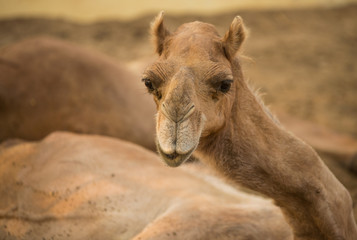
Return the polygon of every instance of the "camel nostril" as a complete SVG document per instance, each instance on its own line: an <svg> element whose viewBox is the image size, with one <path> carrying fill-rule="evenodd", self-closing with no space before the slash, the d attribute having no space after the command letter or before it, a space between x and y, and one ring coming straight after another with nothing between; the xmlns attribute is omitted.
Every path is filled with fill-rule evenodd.
<svg viewBox="0 0 357 240"><path fill-rule="evenodd" d="M166 109L166 104L164 103L166 102L162 103L162 108L165 109Z"/></svg>
<svg viewBox="0 0 357 240"><path fill-rule="evenodd" d="M164 102L161 106L161 111L164 116L170 120L176 123L178 123L182 122L188 118L194 111L195 110L195 106L193 103L189 104L185 107L181 109L178 109L170 110L169 106Z"/></svg>
<svg viewBox="0 0 357 240"><path fill-rule="evenodd" d="M171 115L169 109L165 103L166 102L162 103L161 111L165 117L169 119L174 122L176 122L175 117L172 116L172 113Z"/></svg>
<svg viewBox="0 0 357 240"><path fill-rule="evenodd" d="M186 108L188 109L186 112L186 116L193 108L194 110L195 106L196 105L192 104L188 106L190 107Z"/></svg>
<svg viewBox="0 0 357 240"><path fill-rule="evenodd" d="M183 115L182 114L182 118L177 122L182 122L192 115L192 114L195 110L195 106L196 105L192 104L191 105L190 104L188 108L187 106L187 109Z"/></svg>

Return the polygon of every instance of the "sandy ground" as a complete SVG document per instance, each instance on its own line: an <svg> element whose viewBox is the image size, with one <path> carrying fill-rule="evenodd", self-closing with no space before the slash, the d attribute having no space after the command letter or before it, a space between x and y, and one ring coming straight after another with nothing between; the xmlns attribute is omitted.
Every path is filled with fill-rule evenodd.
<svg viewBox="0 0 357 240"><path fill-rule="evenodd" d="M250 36L245 45L244 52L245 57L243 63L246 78L256 87L261 88L261 92L265 93L264 99L273 111L287 113L297 118L305 119L357 138L357 4L346 7L330 9L269 11L238 11L220 15L208 16L189 16L171 17L167 13L166 22L168 27L173 30L182 23L195 20L205 21L216 25L221 34L226 31L234 16L238 14L242 16L250 32ZM31 36L47 35L70 41L99 50L123 62L137 61L139 59L149 59L153 57L153 50L148 37L148 26L155 14L126 22L114 20L89 24L80 24L59 19L14 19L0 20L0 47ZM357 177L341 169L330 156L322 156L345 186L349 189L353 197L357 202Z"/></svg>

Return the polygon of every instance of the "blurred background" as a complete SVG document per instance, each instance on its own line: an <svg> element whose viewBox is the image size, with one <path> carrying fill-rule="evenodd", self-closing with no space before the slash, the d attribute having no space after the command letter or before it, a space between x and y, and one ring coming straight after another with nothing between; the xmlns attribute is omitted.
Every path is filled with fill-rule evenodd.
<svg viewBox="0 0 357 240"><path fill-rule="evenodd" d="M245 10L280 9L288 9L319 7L332 7L345 5L349 3L357 2L356 0L258 0L195 0L197 1L185 0L178 1L170 0L166 1L162 0L137 0L133 1L113 0L75 0L77 1L65 0L60 1L52 0L15 0L11 1L1 0L0 16L4 17L23 16L34 16L67 18L73 20L86 22L107 19L132 19L146 14L150 14L164 9L172 14L202 14L206 15L226 12L234 9Z"/></svg>

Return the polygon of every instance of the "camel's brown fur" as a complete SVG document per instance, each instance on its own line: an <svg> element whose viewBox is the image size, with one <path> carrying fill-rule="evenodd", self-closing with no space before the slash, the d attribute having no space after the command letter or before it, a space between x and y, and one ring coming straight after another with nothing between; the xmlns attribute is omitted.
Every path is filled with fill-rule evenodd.
<svg viewBox="0 0 357 240"><path fill-rule="evenodd" d="M149 239L166 240L179 239L226 240L261 239L280 240L291 239L292 234L279 209L269 200L239 192L217 179L205 173L204 169L192 164L179 169L169 169L162 165L154 153L124 141L101 136L78 135L71 133L54 133L37 143L31 142L0 146L0 239L16 240L21 239L33 240L44 239L83 239L87 240L104 239L129 239L142 240Z"/></svg>
<svg viewBox="0 0 357 240"><path fill-rule="evenodd" d="M155 149L154 138L154 116L155 108L144 88L138 81L141 77L135 75L113 60L97 52L58 40L46 38L35 38L10 45L0 50L0 141L11 138L21 138L29 140L37 140L56 130L66 130L75 132L107 135L132 141L153 150Z"/></svg>
<svg viewBox="0 0 357 240"><path fill-rule="evenodd" d="M178 28L176 32L170 34L163 24L162 15L159 15L152 25L154 29L159 25L156 31L156 42L162 43L162 48L157 46L159 59L145 71L143 79L153 94L158 109L157 120L157 145L159 153L166 163L171 166L178 166L193 153L234 183L243 185L271 197L283 211L286 218L293 230L295 239L357 239L357 230L352 211L352 201L348 192L323 163L313 149L277 124L244 81L239 61L235 55L244 41L244 27L240 18L235 18L224 38L220 37L212 25L199 22L185 24Z"/></svg>

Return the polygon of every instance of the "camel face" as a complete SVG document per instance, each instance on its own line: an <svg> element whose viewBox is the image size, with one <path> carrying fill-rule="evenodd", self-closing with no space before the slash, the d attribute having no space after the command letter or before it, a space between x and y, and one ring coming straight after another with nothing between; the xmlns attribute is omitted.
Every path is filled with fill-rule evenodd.
<svg viewBox="0 0 357 240"><path fill-rule="evenodd" d="M156 49L159 56L158 60L146 70L143 76L143 80L149 92L153 94L157 107L157 120L156 124L157 140L157 148L160 155L168 165L176 167L189 158L198 145L200 138L212 135L221 129L229 119L236 92L236 86L231 68L230 58L234 56L244 38L240 36L237 44L237 33L241 34L243 25L234 23L241 18L235 20L224 38L220 37L214 27L208 23L195 22L184 24L171 34L163 25L163 17L161 13L153 23L152 28L153 36L156 42Z"/></svg>

